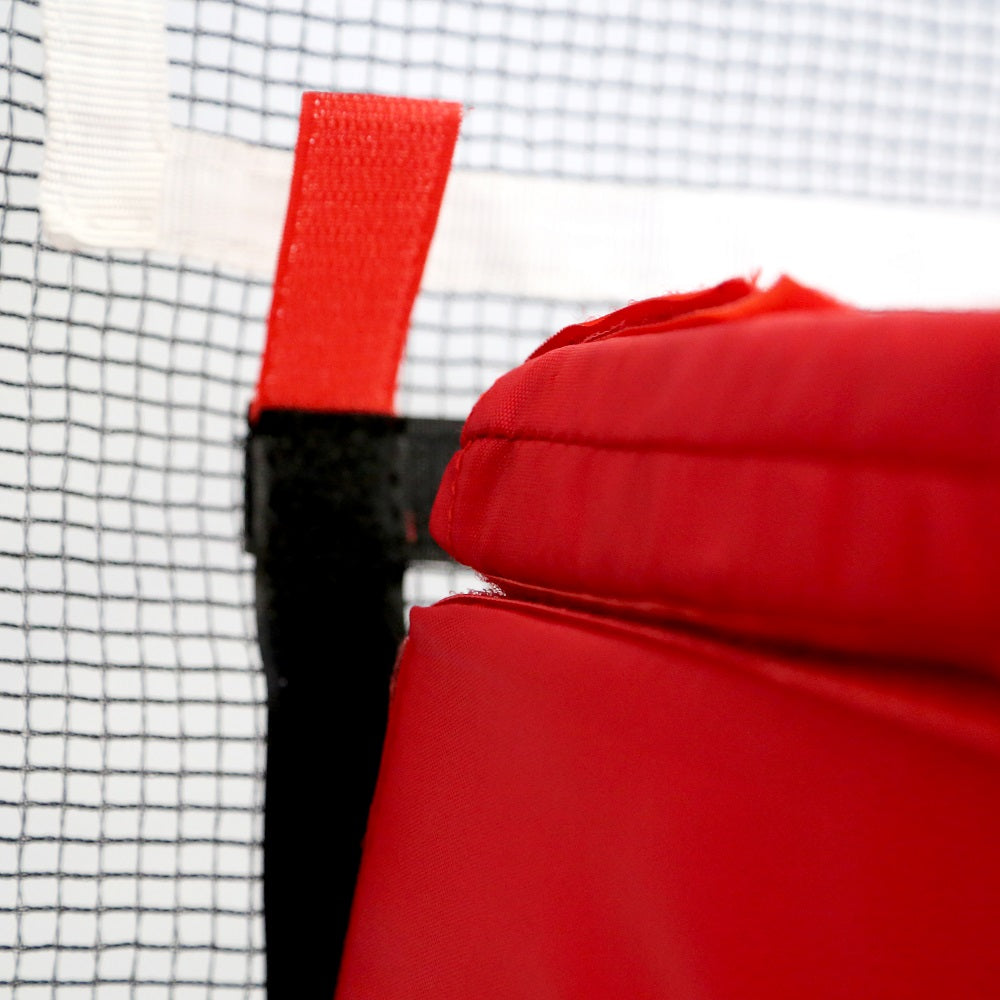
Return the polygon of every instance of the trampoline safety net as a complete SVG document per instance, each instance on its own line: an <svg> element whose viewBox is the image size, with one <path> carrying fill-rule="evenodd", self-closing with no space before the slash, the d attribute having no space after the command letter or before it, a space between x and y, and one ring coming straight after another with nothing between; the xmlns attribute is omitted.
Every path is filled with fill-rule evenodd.
<svg viewBox="0 0 1000 1000"><path fill-rule="evenodd" d="M61 249L42 228L39 206L47 127L49 59L45 0L0 2L0 619L0 987L11 997L262 997L265 977L260 879L266 696L255 640L252 563L242 549L242 439L270 301L268 278L161 249ZM453 170L634 189L659 185L702 193L719 190L896 205L912 211L1000 212L1000 8L986 1L683 0L679 2L402 0L145 0L137 4L165 34L170 126L282 151L293 149L303 90L361 91L456 100L468 107ZM622 304L603 296L428 288L418 296L397 399L403 415L462 418L480 393L559 327ZM431 564L412 567L404 587L412 605L476 584L462 570Z"/></svg>

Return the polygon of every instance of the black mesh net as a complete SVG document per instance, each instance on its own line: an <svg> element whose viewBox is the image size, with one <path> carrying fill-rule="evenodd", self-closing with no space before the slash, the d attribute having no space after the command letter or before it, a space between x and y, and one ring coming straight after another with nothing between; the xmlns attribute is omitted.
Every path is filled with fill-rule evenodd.
<svg viewBox="0 0 1000 1000"><path fill-rule="evenodd" d="M38 208L46 106L40 5L36 0L10 0L0 8L2 205L0 226L0 981L12 996L261 996L264 971L259 877L265 696L255 644L249 559L241 552L241 455L245 409L254 383L270 291L268 284L189 261L141 253L66 253L45 243ZM173 0L166 4L173 124L286 149L293 147L301 90L370 90L460 101L471 107L456 154L456 167L569 178L764 189L976 208L1000 207L1000 9L989 3L742 2L586 3L258 0ZM425 293L418 298L400 393L402 413L461 418L479 393L559 326L618 303L547 301L513 296ZM406 579L410 603L425 603L469 581L444 567L422 566Z"/></svg>

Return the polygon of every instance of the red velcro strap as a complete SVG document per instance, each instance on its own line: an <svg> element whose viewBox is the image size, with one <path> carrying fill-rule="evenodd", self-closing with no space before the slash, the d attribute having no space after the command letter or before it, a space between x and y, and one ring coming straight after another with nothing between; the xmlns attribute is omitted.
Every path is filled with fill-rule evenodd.
<svg viewBox="0 0 1000 1000"><path fill-rule="evenodd" d="M306 93L304 97L286 223L277 267L267 340L258 388L250 409L251 422L265 409L282 409L337 412L392 413L394 393L410 315L435 226L459 126L459 104L368 95Z"/></svg>

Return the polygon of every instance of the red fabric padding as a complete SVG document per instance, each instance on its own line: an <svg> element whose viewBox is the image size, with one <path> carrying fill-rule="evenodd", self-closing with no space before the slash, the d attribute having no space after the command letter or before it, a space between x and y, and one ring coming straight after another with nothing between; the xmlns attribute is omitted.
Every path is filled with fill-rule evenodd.
<svg viewBox="0 0 1000 1000"><path fill-rule="evenodd" d="M459 126L459 104L368 95L306 93L304 97L285 229L277 267L267 340L258 387L250 412L252 422L265 409L392 414L396 382L410 315L435 226Z"/></svg>
<svg viewBox="0 0 1000 1000"><path fill-rule="evenodd" d="M501 595L455 598L414 614L400 664L338 992L338 1000L588 1000L595 997L778 1000L993 1000L1000 975L1000 316L993 314L865 313L784 280L770 290L737 281L691 296L652 300L563 332L492 388L474 409L438 497L432 527L445 548L501 585Z"/></svg>
<svg viewBox="0 0 1000 1000"><path fill-rule="evenodd" d="M1000 315L994 313L862 312L784 280L768 291L738 281L698 295L641 302L602 320L570 328L486 393L466 423L461 450L445 474L431 528L442 547L516 596L719 630L731 636L825 650L935 660L1000 673Z"/></svg>
<svg viewBox="0 0 1000 1000"><path fill-rule="evenodd" d="M401 663L337 997L341 1000L563 1000L620 997L654 1000L859 1000L993 1000L1000 980L1000 695L993 679L960 672L754 652L634 622L486 597L453 599L414 615Z"/></svg>

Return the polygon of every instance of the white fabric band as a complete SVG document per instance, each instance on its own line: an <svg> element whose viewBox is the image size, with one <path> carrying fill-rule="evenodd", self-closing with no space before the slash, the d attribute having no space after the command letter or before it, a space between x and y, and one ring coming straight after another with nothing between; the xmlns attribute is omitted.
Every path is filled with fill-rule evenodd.
<svg viewBox="0 0 1000 1000"><path fill-rule="evenodd" d="M449 182L423 283L424 289L456 293L492 293L572 301L620 301L709 284L735 274L784 272L866 306L977 307L1000 304L994 249L1000 244L1000 215L789 194L587 182L486 172L455 171ZM280 239L292 162L291 154L170 126L163 0L43 0L48 84L47 133L41 204L47 239L65 249L144 249L184 255L230 270L271 278Z"/></svg>

